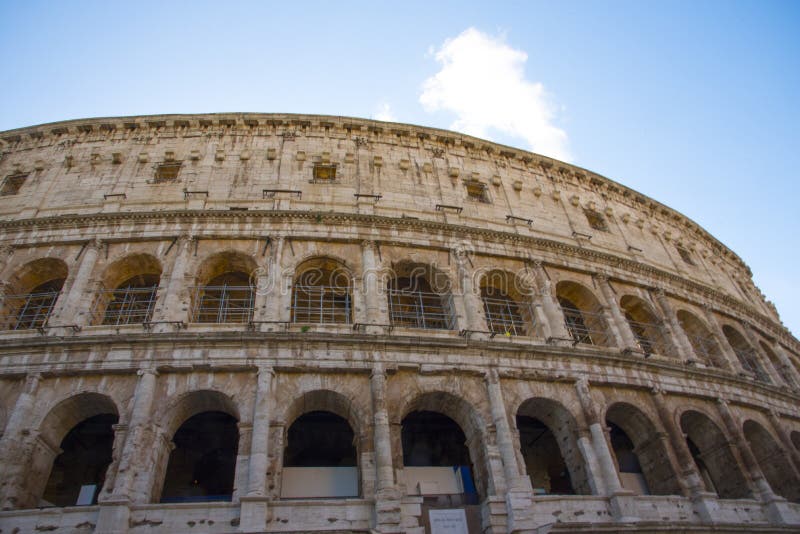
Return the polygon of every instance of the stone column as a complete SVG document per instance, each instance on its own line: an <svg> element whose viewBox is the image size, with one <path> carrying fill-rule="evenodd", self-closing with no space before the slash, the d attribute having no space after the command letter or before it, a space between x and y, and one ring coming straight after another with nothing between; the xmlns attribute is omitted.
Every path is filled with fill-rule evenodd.
<svg viewBox="0 0 800 534"><path fill-rule="evenodd" d="M576 381L576 392L586 421L588 425L593 450L600 469L613 516L620 522L630 522L638 520L635 496L632 492L624 489L621 484L616 464L613 458L603 425L601 425L597 410L589 390L588 382L584 377Z"/></svg>
<svg viewBox="0 0 800 534"><path fill-rule="evenodd" d="M488 327L486 323L483 303L479 294L477 293L473 278L473 271L468 265L468 252L462 248L458 248L453 251L457 263L458 285L461 291L463 299L465 317L464 318L464 328L475 331L482 332L488 331Z"/></svg>
<svg viewBox="0 0 800 534"><path fill-rule="evenodd" d="M128 433L122 451L110 501L138 503L146 503L149 496L145 494L137 494L133 491L135 479L143 474L136 471L148 467L141 461L148 456L144 452L153 445L148 439L155 393L157 373L154 369L143 369L138 372L139 378L135 389Z"/></svg>
<svg viewBox="0 0 800 534"><path fill-rule="evenodd" d="M270 303L268 299L268 295L270 290L270 285L272 266L268 260L267 266L258 266L251 276L250 281L254 284L253 291L253 304L252 321L261 321L266 320Z"/></svg>
<svg viewBox="0 0 800 534"><path fill-rule="evenodd" d="M262 532L266 530L267 512L267 475L269 459L270 422L271 408L271 391L274 372L272 368L268 366L258 368L256 392L253 408L251 436L246 495L241 498L241 507L240 532Z"/></svg>
<svg viewBox="0 0 800 534"><path fill-rule="evenodd" d="M712 332L716 340L722 354L724 361L718 363L722 368L737 372L743 371L743 367L723 332L714 312L709 305L705 304L702 307Z"/></svg>
<svg viewBox="0 0 800 534"><path fill-rule="evenodd" d="M366 322L370 324L389 324L388 308L385 281L381 275L381 266L377 257L378 251L376 241L362 241L362 274L365 314Z"/></svg>
<svg viewBox="0 0 800 534"><path fill-rule="evenodd" d="M741 325L748 342L752 347L757 358L757 364L761 367L763 372L768 376L772 384L779 385L785 382L772 361L764 351L759 342L758 338L749 324L743 322Z"/></svg>
<svg viewBox="0 0 800 534"><path fill-rule="evenodd" d="M382 364L376 363L373 368L370 381L372 398L373 416L373 431L377 485L376 500L376 527L379 532L400 532L401 513L400 498L395 482L392 456L391 435L388 412L386 401L386 374Z"/></svg>
<svg viewBox="0 0 800 534"><path fill-rule="evenodd" d="M593 276L597 282L611 316L611 321L609 321L609 326L617 341L617 346L623 349L638 347L638 343L628 322L623 314L607 276L600 274Z"/></svg>
<svg viewBox="0 0 800 534"><path fill-rule="evenodd" d="M721 398L716 400L718 409L725 427L729 435L733 440L733 446L737 449L746 469L746 471L760 496L762 501L771 501L776 497L762 471L744 436L740 422L736 420L730 409L726 400Z"/></svg>
<svg viewBox="0 0 800 534"><path fill-rule="evenodd" d="M522 475L517 459L515 443L510 427L501 388L499 376L496 368L492 367L486 375L485 379L493 422L496 430L497 444L504 469L504 473L508 490L506 496L506 506L509 524L509 532L520 527L529 520L532 494L532 490L529 477Z"/></svg>
<svg viewBox="0 0 800 534"><path fill-rule="evenodd" d="M17 399L6 426L0 442L0 510L14 509L18 494L22 488L22 478L28 466L19 460L26 456L25 449L29 444L25 437L25 432L28 428L37 393L41 380L41 374L28 374L24 386Z"/></svg>
<svg viewBox="0 0 800 534"><path fill-rule="evenodd" d="M87 243L78 264L77 269L71 269L68 277L54 307L52 314L48 320L48 324L59 326L64 325L70 325L85 326L89 322L92 311L90 306L93 301L92 295L87 294L91 286L89 282L97 260L99 249L105 245L98 239Z"/></svg>
<svg viewBox="0 0 800 534"><path fill-rule="evenodd" d="M659 288L649 290L651 294L661 310L663 316L670 330L670 338L678 359L682 361L686 361L691 359L702 360L695 352L682 326L681 326L676 314L669 301L664 290Z"/></svg>
<svg viewBox="0 0 800 534"><path fill-rule="evenodd" d="M653 388L651 397L656 408L661 424L665 430L680 465L682 478L681 485L686 487L692 497L699 495L706 491L705 485L692 456L684 435L674 422L665 401L663 389Z"/></svg>
<svg viewBox="0 0 800 534"><path fill-rule="evenodd" d="M572 339L566 327L564 317L555 295L554 289L541 261L534 261L535 274L541 298L541 319L546 322L551 337L561 339Z"/></svg>
<svg viewBox="0 0 800 534"><path fill-rule="evenodd" d="M176 256L169 273L167 275L163 290L158 296L153 315L153 322L164 321L177 321L188 322L190 319L188 315L190 302L189 293L190 289L187 285L186 272L195 238L188 235L183 235L178 238L174 247Z"/></svg>

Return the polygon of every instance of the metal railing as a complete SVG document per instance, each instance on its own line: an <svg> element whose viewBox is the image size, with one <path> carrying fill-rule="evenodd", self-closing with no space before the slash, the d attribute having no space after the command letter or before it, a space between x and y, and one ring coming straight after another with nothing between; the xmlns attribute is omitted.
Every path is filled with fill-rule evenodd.
<svg viewBox="0 0 800 534"><path fill-rule="evenodd" d="M332 324L351 324L352 304L350 291L349 287L295 285L293 289L291 317L293 323Z"/></svg>
<svg viewBox="0 0 800 534"><path fill-rule="evenodd" d="M150 320L156 299L157 286L150 287L132 287L101 291L99 297L101 301L107 302L102 321L102 325L122 325L146 323Z"/></svg>
<svg viewBox="0 0 800 534"><path fill-rule="evenodd" d="M719 347L714 337L712 336L693 335L688 332L685 332L696 355L707 363L712 365L717 366L721 355Z"/></svg>
<svg viewBox="0 0 800 534"><path fill-rule="evenodd" d="M633 333L637 345L640 350L646 354L653 354L666 355L669 345L667 335L665 329L660 324L652 323L639 322L628 320L628 323Z"/></svg>
<svg viewBox="0 0 800 534"><path fill-rule="evenodd" d="M753 374L757 380L768 384L772 382L769 376L758 361L758 354L754 348L747 348L733 347L734 352L745 370Z"/></svg>
<svg viewBox="0 0 800 534"><path fill-rule="evenodd" d="M44 326L52 311L60 291L52 291L48 292L34 293L20 295L6 295L3 300L3 307L6 312L2 321L3 330L12 330L36 329Z"/></svg>
<svg viewBox="0 0 800 534"><path fill-rule="evenodd" d="M610 346L606 319L602 312L592 312L580 310L573 308L566 308L562 306L561 309L564 316L566 328L576 344L580 343L599 346Z"/></svg>
<svg viewBox="0 0 800 534"><path fill-rule="evenodd" d="M534 318L530 304L517 302L509 297L500 298L482 297L488 330L496 334L520 336L530 335L533 330L534 324Z"/></svg>
<svg viewBox="0 0 800 534"><path fill-rule="evenodd" d="M452 304L452 298L450 294L442 295L435 293L407 290L388 289L389 310L391 322L395 326L428 329L436 329L451 330L455 328L455 321Z"/></svg>
<svg viewBox="0 0 800 534"><path fill-rule="evenodd" d="M193 307L191 317L191 322L202 323L249 323L251 319L254 305L254 293L251 286L230 286L226 284L221 286L193 286Z"/></svg>

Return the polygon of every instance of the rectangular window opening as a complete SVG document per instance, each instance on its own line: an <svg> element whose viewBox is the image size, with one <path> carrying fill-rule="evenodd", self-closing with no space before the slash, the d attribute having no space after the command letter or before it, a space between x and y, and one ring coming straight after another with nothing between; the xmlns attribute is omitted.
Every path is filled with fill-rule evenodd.
<svg viewBox="0 0 800 534"><path fill-rule="evenodd" d="M0 187L0 196L8 196L17 194L28 176L27 174L16 174L7 176Z"/></svg>
<svg viewBox="0 0 800 534"><path fill-rule="evenodd" d="M490 203L486 184L480 182L474 181L469 181L465 183L468 199L477 201L485 203Z"/></svg>
<svg viewBox="0 0 800 534"><path fill-rule="evenodd" d="M156 167L154 179L154 183L167 183L176 181L181 167L181 162L175 163L167 163L161 164Z"/></svg>
<svg viewBox="0 0 800 534"><path fill-rule="evenodd" d="M685 248L681 246L676 246L677 250L682 259L686 264L694 266L695 264L690 252Z"/></svg>
<svg viewBox="0 0 800 534"><path fill-rule="evenodd" d="M596 230L605 232L609 232L609 230L604 217L602 214L596 211L588 209L584 209L584 213L591 228Z"/></svg>
<svg viewBox="0 0 800 534"><path fill-rule="evenodd" d="M328 164L315 164L313 168L313 180L316 182L334 182L336 179L336 165Z"/></svg>

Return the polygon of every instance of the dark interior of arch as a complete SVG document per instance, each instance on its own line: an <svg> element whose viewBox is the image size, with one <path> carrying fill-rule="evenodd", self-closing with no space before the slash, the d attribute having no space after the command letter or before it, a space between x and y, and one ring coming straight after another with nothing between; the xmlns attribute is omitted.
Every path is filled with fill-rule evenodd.
<svg viewBox="0 0 800 534"><path fill-rule="evenodd" d="M800 502L800 481L797 477L793 468L777 441L758 423L748 420L743 427L744 434L750 448L756 458L757 462L773 491L777 494L793 502Z"/></svg>
<svg viewBox="0 0 800 534"><path fill-rule="evenodd" d="M177 431L173 439L175 446L170 456L161 497L161 502L226 501L231 499L233 491L236 458L238 447L238 430L236 418L222 412L211 411L198 414L186 420Z"/></svg>
<svg viewBox="0 0 800 534"><path fill-rule="evenodd" d="M639 458L632 441L622 428L611 422L607 422L609 430L609 435L613 451L617 461L619 471L623 480L623 485L626 484L625 475L640 475L644 480L645 476ZM643 494L649 494L650 490L645 481L644 482Z"/></svg>
<svg viewBox="0 0 800 534"><path fill-rule="evenodd" d="M287 467L352 467L357 465L357 451L354 442L354 433L348 422L343 418L328 411L314 411L305 414L296 419L288 430L283 465Z"/></svg>
<svg viewBox="0 0 800 534"><path fill-rule="evenodd" d="M517 426L520 438L520 446L527 472L530 478L534 493L571 495L576 493L572 483L568 467L561 453L556 437L546 424L535 418L518 414L517 419Z"/></svg>
<svg viewBox="0 0 800 534"><path fill-rule="evenodd" d="M117 423L119 416L111 414L101 414L86 419L71 429L62 441L59 447L64 451L55 458L43 496L43 501L51 505L62 507L79 504L79 495L81 498L80 504L94 504L105 479L106 470L111 462L114 437L113 425Z"/></svg>
<svg viewBox="0 0 800 534"><path fill-rule="evenodd" d="M687 438L687 442L696 464L706 482L708 491L716 491L719 497L733 499L751 497L751 493L748 485L724 435L720 430L711 420L697 412L685 412L681 418L681 428Z"/></svg>
<svg viewBox="0 0 800 534"><path fill-rule="evenodd" d="M403 465L411 467L435 466L440 467L453 467L460 470L464 487L464 493L477 497L477 491L473 478L474 470L466 443L466 438L460 426L450 418L440 413L429 411L413 411L403 419L401 436L403 455Z"/></svg>

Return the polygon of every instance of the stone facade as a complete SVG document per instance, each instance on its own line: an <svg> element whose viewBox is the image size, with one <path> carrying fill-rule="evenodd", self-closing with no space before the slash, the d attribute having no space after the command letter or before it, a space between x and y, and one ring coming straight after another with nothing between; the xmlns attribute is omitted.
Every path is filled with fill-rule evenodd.
<svg viewBox="0 0 800 534"><path fill-rule="evenodd" d="M742 260L685 216L611 180L559 161L447 131L342 117L224 113L80 120L0 132L0 430L0 529L4 532L427 532L432 509L464 509L471 532L672 531L791 532L800 527L800 343L781 325L775 308L754 285ZM354 477L356 490L323 490L303 482L303 468L316 477ZM48 506L87 488L83 506ZM338 442L335 463L320 460L337 435L352 436ZM217 448L201 461L191 456L213 441ZM433 474L464 486L445 491ZM99 469L91 478L74 467L81 462Z"/></svg>

